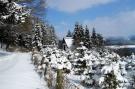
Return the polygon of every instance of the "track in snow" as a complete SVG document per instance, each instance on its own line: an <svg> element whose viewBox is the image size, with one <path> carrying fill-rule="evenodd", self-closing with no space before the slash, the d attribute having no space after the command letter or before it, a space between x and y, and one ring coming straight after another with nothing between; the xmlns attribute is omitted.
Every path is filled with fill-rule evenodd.
<svg viewBox="0 0 135 89"><path fill-rule="evenodd" d="M4 54L0 52L0 54L3 54L1 55L0 56L0 89L48 89L46 86L45 88L46 84L46 83L42 81L38 75L34 70L34 67L32 63L31 65L31 55L27 53L8 53L10 54L6 53L8 54L4 53L7 55L2 55Z"/></svg>

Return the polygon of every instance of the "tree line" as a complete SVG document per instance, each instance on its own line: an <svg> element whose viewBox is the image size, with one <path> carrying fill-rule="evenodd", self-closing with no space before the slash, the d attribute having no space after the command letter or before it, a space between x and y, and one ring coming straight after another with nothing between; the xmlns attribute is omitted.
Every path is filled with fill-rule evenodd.
<svg viewBox="0 0 135 89"><path fill-rule="evenodd" d="M92 33L90 33L90 31L87 25L85 26L87 27L83 27L81 24L77 23L76 22L74 29L74 30L72 34L69 30L66 36L67 37L72 37L73 39L73 45L75 48L80 46L83 45L89 49L93 47L100 47L104 45L104 39L102 35L98 33L97 34L95 28L92 29Z"/></svg>
<svg viewBox="0 0 135 89"><path fill-rule="evenodd" d="M0 0L0 9L1 7L0 14L0 39L1 47L6 44L6 49L7 49L11 46L19 47L29 49L27 50L32 50L30 49L35 48L39 50L40 47L38 46L48 45L55 44L56 42L56 37L55 33L54 28L53 26L48 24L42 17L44 17L41 15L45 15L45 8L46 6L44 0L4 0L6 1ZM23 6L24 2L27 6ZM35 3L36 1L36 5ZM40 14L41 13L43 14Z"/></svg>

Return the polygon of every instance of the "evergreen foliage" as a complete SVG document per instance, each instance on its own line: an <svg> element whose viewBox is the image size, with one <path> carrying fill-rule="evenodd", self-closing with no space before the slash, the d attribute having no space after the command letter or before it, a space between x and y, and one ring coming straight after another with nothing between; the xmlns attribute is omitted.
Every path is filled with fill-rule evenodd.
<svg viewBox="0 0 135 89"><path fill-rule="evenodd" d="M56 45L57 43L57 39L54 27L49 25L45 25L44 27L43 25L43 45Z"/></svg>
<svg viewBox="0 0 135 89"><path fill-rule="evenodd" d="M68 30L68 32L66 36L67 37L72 37L72 34L70 30Z"/></svg>
<svg viewBox="0 0 135 89"><path fill-rule="evenodd" d="M92 45L90 44L92 44L89 31L88 27L86 25L85 32L84 42L84 46L85 46L89 49L90 49Z"/></svg>
<svg viewBox="0 0 135 89"><path fill-rule="evenodd" d="M25 22L25 17L27 17L29 15L30 11L29 9L25 9L27 8L16 3L12 0L3 0L5 1L1 0L0 1L0 9L1 7L0 14L0 22L3 24L16 24L20 23Z"/></svg>
<svg viewBox="0 0 135 89"><path fill-rule="evenodd" d="M3 47L3 44L6 44L6 49L10 48L12 46L18 47L25 48L29 50L32 50L32 46L38 46L35 48L41 49L41 44L44 45L56 45L57 41L56 40L57 38L54 29L54 27L49 25L43 21L40 17L44 17L38 14L37 16L37 13L42 12L44 12L45 8L45 1L43 0L37 0L35 1L39 1L38 2L34 4L34 0L0 0L0 9L1 7L0 14L0 37L1 47ZM27 7L25 7L24 8L23 3L27 3ZM35 26L38 24L40 24L40 27ZM31 12L30 14L30 10L31 8ZM44 7L44 11L43 9ZM44 15L43 13L42 15ZM40 48L39 46L40 44ZM36 42L37 41L39 42Z"/></svg>
<svg viewBox="0 0 135 89"><path fill-rule="evenodd" d="M81 26L77 23L75 25L73 37L74 41L73 44L76 46L80 46L80 42L82 41L83 33L82 34L83 31Z"/></svg>
<svg viewBox="0 0 135 89"><path fill-rule="evenodd" d="M97 45L97 35L95 29L96 28L93 28L92 33L91 39L92 41L92 45L95 46Z"/></svg>
<svg viewBox="0 0 135 89"><path fill-rule="evenodd" d="M97 33L96 34L95 28L93 28L92 33L91 35L87 26L86 27L84 30L83 26L78 23L76 23L75 26L73 36L73 40L74 38L73 45L76 47L74 48L81 46L80 42L81 43L83 43L83 45L87 47L89 49L93 47L100 47L104 45L104 40L102 36L103 35L101 35Z"/></svg>
<svg viewBox="0 0 135 89"><path fill-rule="evenodd" d="M103 89L117 89L117 88L119 84L117 79L114 73L114 71L110 71L112 72L106 74L105 77L103 84Z"/></svg>
<svg viewBox="0 0 135 89"><path fill-rule="evenodd" d="M43 35L42 37L41 27L40 24L37 24L34 29L33 34L34 35L33 38L33 42L32 43L35 50L36 48L39 52L42 48L42 39Z"/></svg>
<svg viewBox="0 0 135 89"><path fill-rule="evenodd" d="M104 40L101 34L97 34L97 46L99 47L103 45L104 45Z"/></svg>

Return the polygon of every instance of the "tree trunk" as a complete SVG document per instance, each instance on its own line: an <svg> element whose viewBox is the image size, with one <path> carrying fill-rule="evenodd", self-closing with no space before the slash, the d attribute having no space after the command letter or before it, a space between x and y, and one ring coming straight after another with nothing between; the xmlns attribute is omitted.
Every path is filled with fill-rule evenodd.
<svg viewBox="0 0 135 89"><path fill-rule="evenodd" d="M6 50L8 50L9 46L9 44L6 45Z"/></svg>
<svg viewBox="0 0 135 89"><path fill-rule="evenodd" d="M3 42L1 40L1 47L2 49Z"/></svg>

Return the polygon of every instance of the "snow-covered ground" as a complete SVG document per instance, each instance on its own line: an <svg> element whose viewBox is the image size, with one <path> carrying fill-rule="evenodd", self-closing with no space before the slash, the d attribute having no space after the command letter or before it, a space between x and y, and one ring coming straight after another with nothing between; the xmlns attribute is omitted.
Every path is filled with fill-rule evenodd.
<svg viewBox="0 0 135 89"><path fill-rule="evenodd" d="M106 46L107 48L116 49L129 48L135 48L135 45L120 45L122 46L118 45L114 45L110 46Z"/></svg>
<svg viewBox="0 0 135 89"><path fill-rule="evenodd" d="M108 84L105 79L106 79L106 76L108 76L110 74L116 77L115 81L118 82L119 86L117 84L116 86L117 88L115 89L133 89L134 87L134 81L135 65L135 56L133 53L131 56L125 57L121 57L116 53L105 48L103 50L102 48L100 49L92 48L94 49L89 50L82 46L83 47L78 47L77 49L73 51L68 51L70 50L65 51L55 48L49 48L44 49L44 58L42 61L38 60L40 65L38 65L38 61L36 65L40 67L41 66L43 66L45 62L49 62L50 66L52 67L51 72L52 70L54 75L56 75L57 71L53 69L66 69L70 70L70 72L66 71L68 72L65 71L64 76L64 88L67 89L104 89L104 87L108 86ZM56 76L52 76L54 77L52 81L56 81ZM111 82L112 82L110 79L109 77L107 80ZM56 85L56 83L52 85Z"/></svg>
<svg viewBox="0 0 135 89"><path fill-rule="evenodd" d="M31 65L31 54L29 53L8 53L0 51L0 89L49 89L46 86L46 82L43 82L42 78L41 80L38 74L34 71L34 67L32 63Z"/></svg>

